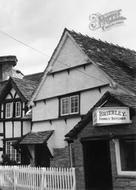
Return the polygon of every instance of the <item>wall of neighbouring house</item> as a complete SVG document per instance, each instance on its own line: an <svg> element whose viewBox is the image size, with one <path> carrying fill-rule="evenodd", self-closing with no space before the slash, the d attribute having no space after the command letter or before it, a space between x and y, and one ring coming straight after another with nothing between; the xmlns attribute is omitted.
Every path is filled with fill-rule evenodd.
<svg viewBox="0 0 136 190"><path fill-rule="evenodd" d="M12 72L13 66L8 64L9 63L6 63L2 65L2 80L5 81L3 80L8 80L11 75L12 77Z"/></svg>

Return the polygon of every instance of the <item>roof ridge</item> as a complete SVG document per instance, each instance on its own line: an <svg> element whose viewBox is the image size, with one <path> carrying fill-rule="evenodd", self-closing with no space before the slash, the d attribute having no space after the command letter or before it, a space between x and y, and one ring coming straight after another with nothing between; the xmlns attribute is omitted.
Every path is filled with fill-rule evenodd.
<svg viewBox="0 0 136 190"><path fill-rule="evenodd" d="M45 72L37 72L39 73L34 73L26 75L24 75L24 77L36 75L44 73Z"/></svg>
<svg viewBox="0 0 136 190"><path fill-rule="evenodd" d="M129 47L120 46L119 44L115 44L111 42L100 40L102 39L93 38L95 37L90 37L89 35L80 33L81 32L77 32L74 30L70 30L66 28L64 29L68 31L68 32L83 36L84 37L91 38L89 39L94 40L98 42L98 41L104 44L105 44L116 47L126 50L131 51L129 52L134 52L136 55L136 51L133 49L127 48Z"/></svg>

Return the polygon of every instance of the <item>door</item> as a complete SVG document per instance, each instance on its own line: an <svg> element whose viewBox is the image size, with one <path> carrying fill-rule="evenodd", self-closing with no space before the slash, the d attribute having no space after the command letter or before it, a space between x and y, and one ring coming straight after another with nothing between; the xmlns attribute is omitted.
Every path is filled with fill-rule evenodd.
<svg viewBox="0 0 136 190"><path fill-rule="evenodd" d="M37 144L35 147L35 165L38 167L49 167L50 165L50 159L51 155L46 145L42 144Z"/></svg>
<svg viewBox="0 0 136 190"><path fill-rule="evenodd" d="M85 177L86 189L89 190L112 190L112 179L111 166L109 141L105 140L99 140L95 141L88 141L83 143L84 161Z"/></svg>

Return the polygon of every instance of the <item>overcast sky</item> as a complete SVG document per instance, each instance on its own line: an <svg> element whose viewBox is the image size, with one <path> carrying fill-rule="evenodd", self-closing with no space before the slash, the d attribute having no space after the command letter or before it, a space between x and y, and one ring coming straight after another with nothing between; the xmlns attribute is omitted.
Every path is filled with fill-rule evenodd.
<svg viewBox="0 0 136 190"><path fill-rule="evenodd" d="M136 50L136 21L135 0L0 0L0 56L9 55L16 55L18 60L18 64L16 68L20 70L25 74L29 74L37 72L42 72L45 68L50 57L58 42L65 27L90 36L99 39L106 41L115 43L128 48ZM94 13L98 13L103 14L112 11L117 10L122 9L121 15L127 18L123 24L119 26L116 26L107 31L103 31L99 29L95 31L91 31L89 28L89 15ZM13 39L14 38L18 40L42 52L40 53L28 47L27 47ZM6 33L13 37L12 38L3 33Z"/></svg>

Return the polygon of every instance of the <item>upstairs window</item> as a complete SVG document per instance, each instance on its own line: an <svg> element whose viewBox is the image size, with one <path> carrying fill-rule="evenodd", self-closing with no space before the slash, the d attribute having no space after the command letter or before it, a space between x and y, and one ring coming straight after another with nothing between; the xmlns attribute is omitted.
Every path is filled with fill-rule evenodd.
<svg viewBox="0 0 136 190"><path fill-rule="evenodd" d="M60 99L60 115L63 116L67 115L78 114L79 112L79 95L74 95L70 96L64 97Z"/></svg>
<svg viewBox="0 0 136 190"><path fill-rule="evenodd" d="M21 115L21 102L15 102L15 117L20 117Z"/></svg>
<svg viewBox="0 0 136 190"><path fill-rule="evenodd" d="M11 118L13 115L13 103L6 103L5 112L5 117L7 118Z"/></svg>

